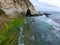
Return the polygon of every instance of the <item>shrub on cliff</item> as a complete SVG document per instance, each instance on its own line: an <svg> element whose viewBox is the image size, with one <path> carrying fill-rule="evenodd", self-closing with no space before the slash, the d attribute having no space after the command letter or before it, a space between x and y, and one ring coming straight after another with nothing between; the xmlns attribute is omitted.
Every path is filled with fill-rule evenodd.
<svg viewBox="0 0 60 45"><path fill-rule="evenodd" d="M1 8L0 10L0 15L2 14L6 14L5 13Z"/></svg>

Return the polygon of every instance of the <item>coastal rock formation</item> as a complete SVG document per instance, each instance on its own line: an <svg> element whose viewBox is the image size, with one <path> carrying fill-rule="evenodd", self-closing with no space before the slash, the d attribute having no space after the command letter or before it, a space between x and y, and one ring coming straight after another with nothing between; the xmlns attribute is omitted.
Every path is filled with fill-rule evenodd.
<svg viewBox="0 0 60 45"><path fill-rule="evenodd" d="M18 39L20 31L20 27L23 26L25 19L26 18L22 16L25 16L27 9L29 8L32 14L34 13L35 15L36 12L33 6L29 0L0 0L0 45L18 45ZM25 29L29 31L28 32L29 34L28 35L29 37L31 33L29 28ZM29 38L25 39L27 40ZM26 41L28 42L30 40ZM27 31L23 31L25 32ZM22 17L22 18L21 19L21 17ZM26 34L27 34L27 33L26 33Z"/></svg>
<svg viewBox="0 0 60 45"><path fill-rule="evenodd" d="M5 13L6 14L0 14L0 24L2 24L4 24L2 23L6 21L9 25L10 23L10 19L8 18L19 18L25 16L26 12L28 8L30 9L31 13L36 13L36 12L32 4L29 0L0 0L0 9L2 9ZM3 28L5 27L2 25L0 27L4 27ZM0 11L1 13L1 10ZM0 29L1 29L2 28L0 28Z"/></svg>
<svg viewBox="0 0 60 45"><path fill-rule="evenodd" d="M18 12L21 13L22 12L26 13L27 9L29 8L31 11L31 13L36 13L36 12L33 6L29 0L0 0L0 8L2 8L6 13L7 14L12 17L16 16Z"/></svg>

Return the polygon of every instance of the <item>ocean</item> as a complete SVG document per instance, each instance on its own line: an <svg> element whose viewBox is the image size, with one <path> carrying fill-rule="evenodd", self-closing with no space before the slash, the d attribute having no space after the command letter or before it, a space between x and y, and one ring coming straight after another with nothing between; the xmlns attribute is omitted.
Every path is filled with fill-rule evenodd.
<svg viewBox="0 0 60 45"><path fill-rule="evenodd" d="M60 13L58 12L45 12L50 14L52 14L48 16L50 17L46 17L45 15L41 16L31 17L27 17L28 21L29 25L30 23L30 27L34 33L35 31L36 33L38 36L36 36L40 38L36 41L38 42L35 43L40 42L38 40L42 39L41 40L40 43L44 43L42 44L37 44L40 45L60 45ZM44 13L43 11L42 13Z"/></svg>
<svg viewBox="0 0 60 45"><path fill-rule="evenodd" d="M52 15L49 15L49 18L53 20L54 21L55 21L60 24L60 12L53 12L45 11L41 11L41 13L47 13Z"/></svg>

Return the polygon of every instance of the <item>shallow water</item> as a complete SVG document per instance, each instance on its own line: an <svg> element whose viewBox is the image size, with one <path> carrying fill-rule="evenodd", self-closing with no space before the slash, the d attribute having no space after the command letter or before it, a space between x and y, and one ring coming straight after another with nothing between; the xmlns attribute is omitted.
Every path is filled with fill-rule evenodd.
<svg viewBox="0 0 60 45"><path fill-rule="evenodd" d="M30 27L33 31L37 33L42 40L44 44L45 45L60 45L60 24L57 23L51 19L50 19L45 16L39 16L35 17L27 17L28 23L30 23Z"/></svg>
<svg viewBox="0 0 60 45"><path fill-rule="evenodd" d="M37 35L38 40L35 40L35 39L34 35L30 37L28 37L32 40L34 39L34 41L32 41L32 44L33 45L60 45L60 24L56 22L56 21L49 18L43 15L43 16L29 17L27 17L24 24L26 25L24 27L29 24L30 28L34 33L35 31L35 35ZM24 31L23 27L22 27L20 32L20 36L18 40L20 40L18 42L19 44L17 45L25 45L23 38L22 40L23 36L22 31ZM28 28L28 27L27 26L27 28ZM26 33L26 32L25 31L25 33ZM31 32L30 31L30 33L31 33ZM27 37L27 36L26 35L26 37ZM29 43L29 45L30 45L30 44Z"/></svg>

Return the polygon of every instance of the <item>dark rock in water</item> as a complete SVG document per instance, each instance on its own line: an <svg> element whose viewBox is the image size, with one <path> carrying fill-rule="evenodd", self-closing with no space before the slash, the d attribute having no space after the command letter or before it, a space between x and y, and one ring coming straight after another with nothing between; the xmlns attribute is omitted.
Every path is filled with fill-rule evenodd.
<svg viewBox="0 0 60 45"><path fill-rule="evenodd" d="M39 16L46 15L44 16L49 17L49 15L52 15L47 13L41 14L31 14L31 13L30 9L27 9L26 16Z"/></svg>
<svg viewBox="0 0 60 45"><path fill-rule="evenodd" d="M52 15L47 13L39 14L31 14L31 12L29 8L28 7L26 14L26 16L39 16L46 15L44 16L49 17L49 15Z"/></svg>
<svg viewBox="0 0 60 45"><path fill-rule="evenodd" d="M46 13L42 14L47 16L45 17L50 17L48 16L52 14L50 14Z"/></svg>

